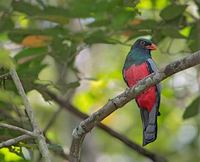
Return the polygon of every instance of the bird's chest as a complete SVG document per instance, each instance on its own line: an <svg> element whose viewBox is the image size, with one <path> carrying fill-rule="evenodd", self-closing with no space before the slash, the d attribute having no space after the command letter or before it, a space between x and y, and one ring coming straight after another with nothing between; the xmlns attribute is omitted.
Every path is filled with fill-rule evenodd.
<svg viewBox="0 0 200 162"><path fill-rule="evenodd" d="M150 74L147 63L146 62L139 65L133 65L129 67L129 68L124 71L124 76L127 83L129 87L131 87L135 85L139 81L143 79ZM147 89L142 93L136 97L137 105L138 103L139 107L146 109L150 112L152 109L156 101L156 87L154 86Z"/></svg>
<svg viewBox="0 0 200 162"><path fill-rule="evenodd" d="M127 82L129 87L131 87L135 85L139 80L141 80L150 74L148 70L148 64L147 66L146 62L143 63L138 65L133 65L129 67L130 68L124 70L124 75L125 79Z"/></svg>

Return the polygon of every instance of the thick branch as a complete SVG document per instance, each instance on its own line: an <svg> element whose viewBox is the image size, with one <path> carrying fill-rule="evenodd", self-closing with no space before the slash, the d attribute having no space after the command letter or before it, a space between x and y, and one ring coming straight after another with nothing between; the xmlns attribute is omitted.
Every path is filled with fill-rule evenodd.
<svg viewBox="0 0 200 162"><path fill-rule="evenodd" d="M35 119L34 114L32 110L32 108L25 93L24 89L18 76L17 71L16 73L15 69L11 69L10 72L12 78L20 95L21 95L25 108L28 117L29 117L31 124L33 128L33 130L37 137L36 136L36 141L38 144L39 149L45 162L49 162L51 161L50 158L48 148L44 137Z"/></svg>
<svg viewBox="0 0 200 162"><path fill-rule="evenodd" d="M107 126L101 123L97 123L97 127L101 129L106 133L122 142L123 143L127 146L143 156L147 157L148 158L153 160L154 161L156 159L163 159L165 158L158 155L155 153L151 152L137 144L129 139L123 135L119 133ZM79 109L75 107L68 101L66 101L57 96L53 93L49 91L46 91L46 92L51 98L53 100L62 107L63 107L68 111L72 113L78 117L85 119L89 117L88 115L78 110Z"/></svg>
<svg viewBox="0 0 200 162"><path fill-rule="evenodd" d="M36 137L36 135L32 132L22 128L15 126L4 123L0 123L0 127L1 127L13 130L18 131L33 137Z"/></svg>
<svg viewBox="0 0 200 162"><path fill-rule="evenodd" d="M136 85L133 87L128 89L116 97L108 101L103 107L86 119L79 124L79 126L74 129L73 134L72 133L73 138L70 150L70 162L79 162L80 160L80 155L82 143L86 134L98 123L101 121L113 112L119 108L123 107L123 106L145 90L146 89L160 82L170 76L185 69L189 68L196 65L200 63L200 51L198 51L198 52L171 63L157 73L154 73L142 80ZM160 162L160 159L155 159L154 161Z"/></svg>

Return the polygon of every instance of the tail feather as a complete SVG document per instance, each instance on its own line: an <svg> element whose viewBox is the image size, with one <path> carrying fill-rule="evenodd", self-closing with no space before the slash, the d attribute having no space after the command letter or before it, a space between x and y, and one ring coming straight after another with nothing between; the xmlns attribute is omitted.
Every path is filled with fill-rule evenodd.
<svg viewBox="0 0 200 162"><path fill-rule="evenodd" d="M157 108L156 106L151 110L153 111L149 112L145 109L141 109L141 114L143 125L143 146L147 145L147 144L152 142L156 140L157 136L157 117L158 115Z"/></svg>
<svg viewBox="0 0 200 162"><path fill-rule="evenodd" d="M141 108L140 110L143 127L143 130L145 130L148 125L149 117L149 112L145 109Z"/></svg>
<svg viewBox="0 0 200 162"><path fill-rule="evenodd" d="M143 146L144 146L156 140L157 136L157 124L151 124L153 125L148 125L146 129L143 134L144 134L143 139Z"/></svg>

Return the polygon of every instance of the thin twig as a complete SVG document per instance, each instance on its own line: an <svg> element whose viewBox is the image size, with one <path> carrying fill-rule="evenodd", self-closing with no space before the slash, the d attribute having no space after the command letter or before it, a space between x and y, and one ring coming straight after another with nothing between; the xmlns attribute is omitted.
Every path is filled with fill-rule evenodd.
<svg viewBox="0 0 200 162"><path fill-rule="evenodd" d="M1 143L0 144L0 148L7 147L17 144L17 143L27 139L32 138L32 136L25 134L20 136L19 136L15 138L10 139ZM70 159L69 158L69 155L65 153L63 148L59 145L56 144L48 143L48 145L47 145L49 149L50 150L57 155L58 155L66 160ZM36 144L31 144L34 145Z"/></svg>
<svg viewBox="0 0 200 162"><path fill-rule="evenodd" d="M13 130L18 131L33 137L36 137L36 135L32 132L22 128L12 125L4 123L0 123L0 127L1 127Z"/></svg>
<svg viewBox="0 0 200 162"><path fill-rule="evenodd" d="M146 157L150 159L153 159L155 157L157 160L158 158L156 157L160 157L161 156L157 154L146 149L142 147L136 143L130 140L130 139L114 130L107 126L101 123L97 123L97 127L103 130L104 132L117 139L127 146L135 151L141 155ZM83 119L85 119L89 117L88 115L84 113L79 110L68 101L62 99L50 91L48 89L46 92L51 98L54 101L59 105L64 108L68 111L80 118ZM162 157L163 159L165 158L163 157Z"/></svg>
<svg viewBox="0 0 200 162"><path fill-rule="evenodd" d="M7 73L0 75L0 79L7 77L11 74L10 73Z"/></svg>
<svg viewBox="0 0 200 162"><path fill-rule="evenodd" d="M0 143L0 148L5 147L7 147L15 144L19 142L27 139L31 138L33 137L26 134L19 136L15 138L11 139L8 140Z"/></svg>
<svg viewBox="0 0 200 162"><path fill-rule="evenodd" d="M26 115L25 117L25 113L26 113L24 109L19 109L16 105L12 105L12 107L17 114L18 115L17 119L18 118L20 123L21 123L22 128L27 129L27 130L30 129L29 119Z"/></svg>
<svg viewBox="0 0 200 162"><path fill-rule="evenodd" d="M28 117L29 117L33 130L33 131L37 136L36 141L38 144L39 149L42 156L44 160L44 162L51 162L49 154L49 151L44 137L35 119L33 111L28 99L26 95L23 87L17 73L15 69L11 69L10 72L12 78L18 91L22 98L25 108Z"/></svg>
<svg viewBox="0 0 200 162"><path fill-rule="evenodd" d="M101 108L79 124L74 130L72 134L73 138L72 143L70 149L70 162L79 162L80 158L82 143L87 133L91 131L94 127L98 123L104 119L109 115L118 109L122 107L141 93L146 89L156 84L157 84L168 77L176 73L196 65L200 63L200 51L198 51L190 55L179 60L173 62L169 64L158 72L150 75L144 79L140 81L133 87L128 89L119 95L114 98L110 100ZM152 160L158 162L162 162L166 160L164 159L155 159L155 157L152 157Z"/></svg>

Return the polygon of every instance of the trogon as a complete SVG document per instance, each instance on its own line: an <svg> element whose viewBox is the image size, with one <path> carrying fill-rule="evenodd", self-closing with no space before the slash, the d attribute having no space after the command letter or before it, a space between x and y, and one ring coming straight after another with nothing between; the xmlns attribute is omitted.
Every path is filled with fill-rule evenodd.
<svg viewBox="0 0 200 162"><path fill-rule="evenodd" d="M135 85L139 81L143 79L152 73L157 72L158 70L156 65L152 59L151 52L152 50L156 50L156 46L151 40L145 39L139 39L132 45L131 49L126 58L122 72L123 73L123 77L129 88ZM138 96L135 99L137 104L140 109L141 116L143 125L143 146L144 146L156 140L157 136L157 118L160 114L159 110L160 102L161 88L160 83L156 85L151 87L146 90Z"/></svg>

